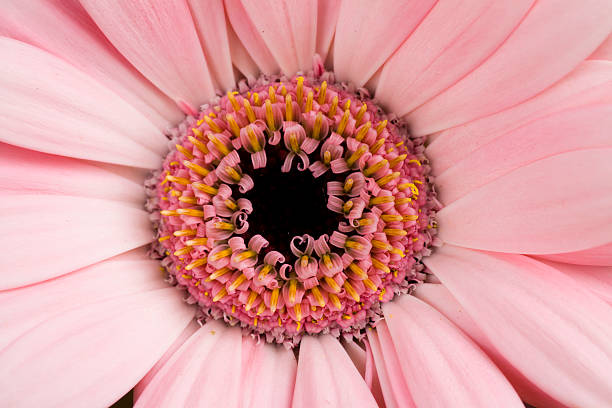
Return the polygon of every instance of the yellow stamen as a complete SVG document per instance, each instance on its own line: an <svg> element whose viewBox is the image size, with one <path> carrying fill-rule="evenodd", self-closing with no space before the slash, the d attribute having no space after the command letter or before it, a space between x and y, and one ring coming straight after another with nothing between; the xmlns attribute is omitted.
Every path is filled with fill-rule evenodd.
<svg viewBox="0 0 612 408"><path fill-rule="evenodd" d="M212 132L217 133L221 133L223 130L220 126L215 123L210 117L206 116L203 117L203 118L206 123L209 127Z"/></svg>
<svg viewBox="0 0 612 408"><path fill-rule="evenodd" d="M255 152L258 152L262 150L261 146L254 131L250 125L248 128L247 126L247 132L248 138L252 148Z"/></svg>
<svg viewBox="0 0 612 408"><path fill-rule="evenodd" d="M225 169L226 174L233 180L238 183L241 179L241 175L233 168L229 166L226 166Z"/></svg>
<svg viewBox="0 0 612 408"><path fill-rule="evenodd" d="M364 176L369 177L384 167L389 163L386 159L383 159L363 170L363 172Z"/></svg>
<svg viewBox="0 0 612 408"><path fill-rule="evenodd" d="M338 105L338 97L337 95L333 97L332 102L332 103L329 110L328 115L329 118L333 118L335 116Z"/></svg>
<svg viewBox="0 0 612 408"><path fill-rule="evenodd" d="M188 208L183 208L181 209L177 209L176 212L181 215L185 215L190 216L203 218L205 213L201 210L194 209Z"/></svg>
<svg viewBox="0 0 612 408"><path fill-rule="evenodd" d="M355 137L356 140L361 141L362 141L369 131L371 127L371 123L372 122L368 121L360 128Z"/></svg>
<svg viewBox="0 0 612 408"><path fill-rule="evenodd" d="M418 165L419 166L421 166L422 165L420 161L416 159L413 159L409 160L409 163L414 163Z"/></svg>
<svg viewBox="0 0 612 408"><path fill-rule="evenodd" d="M181 192L180 192L176 190L172 190L170 193L173 197L177 197L181 196Z"/></svg>
<svg viewBox="0 0 612 408"><path fill-rule="evenodd" d="M188 185L191 183L190 180L189 180L185 178L172 176L173 175L168 175L167 178L170 181L179 184L184 185Z"/></svg>
<svg viewBox="0 0 612 408"><path fill-rule="evenodd" d="M187 160L184 160L183 163L186 167L199 174L202 176L206 177L210 172L210 171L203 167L195 163L191 162Z"/></svg>
<svg viewBox="0 0 612 408"><path fill-rule="evenodd" d="M245 311L249 312L257 298L257 292L253 291L251 291L247 300L245 307Z"/></svg>
<svg viewBox="0 0 612 408"><path fill-rule="evenodd" d="M330 277L325 276L324 279L325 281L332 290L335 294L336 293L340 292L341 288L340 287L335 280Z"/></svg>
<svg viewBox="0 0 612 408"><path fill-rule="evenodd" d="M314 96L313 91L309 91L307 95L306 105L305 108L305 112L310 112L313 108L313 100Z"/></svg>
<svg viewBox="0 0 612 408"><path fill-rule="evenodd" d="M193 247L189 246L186 246L178 250L173 253L175 256L179 256L187 254L193 250Z"/></svg>
<svg viewBox="0 0 612 408"><path fill-rule="evenodd" d="M344 203L342 208L344 213L349 213L352 208L354 203L352 202L354 201L350 200L345 203Z"/></svg>
<svg viewBox="0 0 612 408"><path fill-rule="evenodd" d="M351 178L347 178L345 182L343 187L343 191L346 193L349 193L353 187L354 183L354 180Z"/></svg>
<svg viewBox="0 0 612 408"><path fill-rule="evenodd" d="M188 279L188 280L193 278L193 276L187 274L183 274L181 275L184 279Z"/></svg>
<svg viewBox="0 0 612 408"><path fill-rule="evenodd" d="M253 102L255 106L260 106L260 98L258 93L256 91L253 95Z"/></svg>
<svg viewBox="0 0 612 408"><path fill-rule="evenodd" d="M299 332L301 328L301 323L302 322L298 321L296 327L296 331Z"/></svg>
<svg viewBox="0 0 612 408"><path fill-rule="evenodd" d="M401 249L397 248L392 248L390 252L398 255L403 258L405 257L405 255L403 251Z"/></svg>
<svg viewBox="0 0 612 408"><path fill-rule="evenodd" d="M175 145L178 151L190 160L194 158L193 154L190 152L184 147L181 145L177 144Z"/></svg>
<svg viewBox="0 0 612 408"><path fill-rule="evenodd" d="M294 303L296 299L297 291L297 282L295 279L291 279L289 283L289 288L288 293L289 301L292 303Z"/></svg>
<svg viewBox="0 0 612 408"><path fill-rule="evenodd" d="M348 265L349 267L349 269L359 277L359 278L364 279L368 277L367 273L360 267L356 264L357 263L352 262Z"/></svg>
<svg viewBox="0 0 612 408"><path fill-rule="evenodd" d="M185 268L187 270L191 270L197 267L205 265L207 262L207 258L199 258L201 259L197 259L188 264Z"/></svg>
<svg viewBox="0 0 612 408"><path fill-rule="evenodd" d="M172 210L161 210L160 213L161 215L168 216L176 216L179 214L176 211Z"/></svg>
<svg viewBox="0 0 612 408"><path fill-rule="evenodd" d="M246 250L236 256L236 262L240 262L246 259L255 257L257 254L255 251L251 250Z"/></svg>
<svg viewBox="0 0 612 408"><path fill-rule="evenodd" d="M386 127L388 123L388 120L384 119L386 120L381 121L377 126L376 131L377 131L377 135L380 135Z"/></svg>
<svg viewBox="0 0 612 408"><path fill-rule="evenodd" d="M302 255L300 259L301 266L304 267L308 266L309 261L309 257L306 255Z"/></svg>
<svg viewBox="0 0 612 408"><path fill-rule="evenodd" d="M323 155L323 162L325 165L329 165L331 161L331 155L330 151L326 150Z"/></svg>
<svg viewBox="0 0 612 408"><path fill-rule="evenodd" d="M324 307L326 303L324 298L321 293L318 287L319 286L316 286L310 289L310 291L314 298L317 302L320 307Z"/></svg>
<svg viewBox="0 0 612 408"><path fill-rule="evenodd" d="M395 198L392 196L377 196L379 197L374 197L370 199L369 204L371 206L381 204L389 203L393 202Z"/></svg>
<svg viewBox="0 0 612 408"><path fill-rule="evenodd" d="M229 287L228 289L231 291L233 291L237 289L241 284L245 282L247 278L246 277L244 274L242 274L236 278Z"/></svg>
<svg viewBox="0 0 612 408"><path fill-rule="evenodd" d="M406 222L411 221L415 221L417 220L419 216L417 215L406 215L402 217L402 221Z"/></svg>
<svg viewBox="0 0 612 408"><path fill-rule="evenodd" d="M371 225L373 224L373 220L368 218L363 218L357 221L359 226L364 226Z"/></svg>
<svg viewBox="0 0 612 408"><path fill-rule="evenodd" d="M379 296L379 300L382 301L386 292L386 288L382 288L380 293Z"/></svg>
<svg viewBox="0 0 612 408"><path fill-rule="evenodd" d="M224 203L228 209L232 210L230 211L235 211L238 209L238 205L231 199L226 199L224 202Z"/></svg>
<svg viewBox="0 0 612 408"><path fill-rule="evenodd" d="M270 310L273 314L276 311L278 302L279 294L279 288L275 288L272 292L270 299ZM279 316L279 326L281 325L281 321Z"/></svg>
<svg viewBox="0 0 612 408"><path fill-rule="evenodd" d="M265 311L266 307L265 303L263 302L261 302L258 307L257 311L257 315L260 315Z"/></svg>
<svg viewBox="0 0 612 408"><path fill-rule="evenodd" d="M158 238L158 241L161 242L165 241L171 238L171 236L169 235L167 236L163 236Z"/></svg>
<svg viewBox="0 0 612 408"><path fill-rule="evenodd" d="M227 249L220 251L210 256L209 257L212 262L213 260L213 262L226 257L230 256L232 253L232 252L231 248L227 248Z"/></svg>
<svg viewBox="0 0 612 408"><path fill-rule="evenodd" d="M363 245L355 241L354 241L347 239L345 243L345 247L350 249L354 249L359 250L363 249Z"/></svg>
<svg viewBox="0 0 612 408"><path fill-rule="evenodd" d="M345 281L343 286L348 294L357 302L361 301L360 300L360 296L359 295L348 281Z"/></svg>
<svg viewBox="0 0 612 408"><path fill-rule="evenodd" d="M373 248L390 251L394 249L393 248L390 244L378 240L372 239L371 241Z"/></svg>
<svg viewBox="0 0 612 408"><path fill-rule="evenodd" d="M296 316L296 319L299 323L302 319L302 316L301 305L302 304L298 303L294 305L294 312Z"/></svg>
<svg viewBox="0 0 612 408"><path fill-rule="evenodd" d="M188 140L199 150L204 154L208 154L209 150L206 144L192 136L188 136Z"/></svg>
<svg viewBox="0 0 612 408"><path fill-rule="evenodd" d="M331 269L333 266L333 264L329 255L328 254L324 254L322 257L323 262L325 266L329 269Z"/></svg>
<svg viewBox="0 0 612 408"><path fill-rule="evenodd" d="M217 229L229 231L233 231L234 230L234 226L232 223L226 222L220 221L222 222L216 222L214 225Z"/></svg>
<svg viewBox="0 0 612 408"><path fill-rule="evenodd" d="M297 78L296 97L298 105L302 106L303 92L303 88L304 78L301 76Z"/></svg>
<svg viewBox="0 0 612 408"><path fill-rule="evenodd" d="M321 112L318 112L317 114L313 125L312 138L316 140L320 140L320 132L322 124L323 117Z"/></svg>
<svg viewBox="0 0 612 408"><path fill-rule="evenodd" d="M228 90L227 96L233 108L236 112L240 110L240 105L236 99L233 92L229 91Z"/></svg>
<svg viewBox="0 0 612 408"><path fill-rule="evenodd" d="M327 82L325 81L323 81L319 90L318 98L318 102L321 106L322 105L325 103L327 86Z"/></svg>
<svg viewBox="0 0 612 408"><path fill-rule="evenodd" d="M178 198L179 201L184 202L190 204L197 204L197 199L196 197L182 196Z"/></svg>
<svg viewBox="0 0 612 408"><path fill-rule="evenodd" d="M342 308L341 302L340 301L337 295L333 293L329 293L328 296L331 302L335 307L336 309L341 310Z"/></svg>
<svg viewBox="0 0 612 408"><path fill-rule="evenodd" d="M365 103L363 103L356 115L355 118L356 122L356 126L358 126L364 115L367 110L367 104Z"/></svg>
<svg viewBox="0 0 612 408"><path fill-rule="evenodd" d="M226 288L224 287L217 293L218 294L214 296L213 301L214 302L216 302L220 300L226 296L227 294Z"/></svg>
<svg viewBox="0 0 612 408"><path fill-rule="evenodd" d="M208 238L202 237L201 238L197 238L185 241L186 245L195 246L203 246L207 244L207 242Z"/></svg>
<svg viewBox="0 0 612 408"><path fill-rule="evenodd" d="M390 161L390 167L392 168L394 167L403 161L407 158L407 154L403 154Z"/></svg>
<svg viewBox="0 0 612 408"><path fill-rule="evenodd" d="M400 215L383 214L382 216L381 214L381 219L386 222L398 222L403 221L403 217Z"/></svg>
<svg viewBox="0 0 612 408"><path fill-rule="evenodd" d="M226 114L226 120L232 133L234 137L238 138L240 134L240 128L232 114Z"/></svg>
<svg viewBox="0 0 612 408"><path fill-rule="evenodd" d="M269 86L268 92L270 101L273 103L277 102L276 101L276 95L275 90L273 86Z"/></svg>
<svg viewBox="0 0 612 408"><path fill-rule="evenodd" d="M350 116L350 110L346 109L338 125L337 129L337 133L342 136L345 130L348 123L348 120Z"/></svg>
<svg viewBox="0 0 612 408"><path fill-rule="evenodd" d="M348 167L352 167L357 160L368 150L366 145L361 145L346 161Z"/></svg>
<svg viewBox="0 0 612 408"><path fill-rule="evenodd" d="M203 183L195 182L197 183L192 183L193 187L210 195L215 195L218 193L218 189Z"/></svg>
<svg viewBox="0 0 612 408"><path fill-rule="evenodd" d="M230 151L218 138L211 134L208 134L208 138L222 155L224 156L228 155Z"/></svg>
<svg viewBox="0 0 612 408"><path fill-rule="evenodd" d="M394 172L385 176L384 176L377 180L377 184L382 187L383 186L388 183L400 177L400 172Z"/></svg>
<svg viewBox="0 0 612 408"><path fill-rule="evenodd" d="M250 123L253 123L256 119L255 113L254 112L249 101L245 98L244 100L243 98L243 104L245 108L247 116L248 119Z"/></svg>
<svg viewBox="0 0 612 408"><path fill-rule="evenodd" d="M368 278L367 278L363 280L364 285L368 288L374 292L378 289L376 285Z"/></svg>
<svg viewBox="0 0 612 408"><path fill-rule="evenodd" d="M177 161L174 161L170 162L170 164L171 166L175 166L179 164L179 162Z"/></svg>
<svg viewBox="0 0 612 408"><path fill-rule="evenodd" d="M169 197L161 197L161 200L166 201L170 200L167 198Z"/></svg>
<svg viewBox="0 0 612 408"><path fill-rule="evenodd" d="M192 131L195 136L201 138L203 137L203 134L201 130L197 128L192 128Z"/></svg>
<svg viewBox="0 0 612 408"><path fill-rule="evenodd" d="M289 121L293 121L293 111L292 98L290 94L289 94L285 97L286 107L286 120Z"/></svg>
<svg viewBox="0 0 612 408"><path fill-rule="evenodd" d="M370 148L370 152L373 154L377 153L384 144L386 141L386 139L382 138L380 139L378 139Z"/></svg>
<svg viewBox="0 0 612 408"><path fill-rule="evenodd" d="M260 271L258 277L259 280L263 280L268 273L269 273L272 268L272 265L266 264L265 264Z"/></svg>
<svg viewBox="0 0 612 408"><path fill-rule="evenodd" d="M231 271L230 270L229 267L224 267L222 268L217 270L210 275L208 275L210 276L204 280L207 282L209 282L215 280L220 277L226 274Z"/></svg>
<svg viewBox="0 0 612 408"><path fill-rule="evenodd" d="M290 145L293 152L295 153L299 153L300 149L300 147L299 147L296 134L291 134L289 137L290 141Z"/></svg>
<svg viewBox="0 0 612 408"><path fill-rule="evenodd" d="M270 100L266 100L265 105L266 122L268 127L271 131L275 131L276 130L272 106Z"/></svg>
<svg viewBox="0 0 612 408"><path fill-rule="evenodd" d="M351 105L351 101L349 98L345 103L343 109L344 111L349 110L349 109Z"/></svg>
<svg viewBox="0 0 612 408"><path fill-rule="evenodd" d="M378 269L386 273L389 273L390 271L389 267L382 262L377 259L372 257L371 260L373 266Z"/></svg>
<svg viewBox="0 0 612 408"><path fill-rule="evenodd" d="M286 96L288 92L285 86L283 84L280 91L280 92L282 96Z"/></svg>

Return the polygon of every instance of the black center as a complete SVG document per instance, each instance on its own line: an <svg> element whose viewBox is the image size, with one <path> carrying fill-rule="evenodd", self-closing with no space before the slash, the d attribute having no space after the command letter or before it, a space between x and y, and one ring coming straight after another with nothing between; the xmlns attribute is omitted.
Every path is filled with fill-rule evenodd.
<svg viewBox="0 0 612 408"><path fill-rule="evenodd" d="M289 245L292 238L297 235L309 234L316 239L323 234L330 234L338 228L338 222L343 218L327 209L327 182L331 180L332 173L328 172L319 178L314 178L310 170L298 171L296 166L302 162L299 157L294 158L291 171L287 173L282 173L281 168L287 152L277 146L266 146L267 166L262 169L253 170L251 166L251 159L247 156L242 161L248 169L247 173L253 178L255 184L253 189L246 193L244 197L250 200L253 206L253 212L248 216L249 229L245 235L250 236L260 234L270 242L269 249L276 250L287 256L291 254ZM319 157L318 152L309 156L314 159Z"/></svg>

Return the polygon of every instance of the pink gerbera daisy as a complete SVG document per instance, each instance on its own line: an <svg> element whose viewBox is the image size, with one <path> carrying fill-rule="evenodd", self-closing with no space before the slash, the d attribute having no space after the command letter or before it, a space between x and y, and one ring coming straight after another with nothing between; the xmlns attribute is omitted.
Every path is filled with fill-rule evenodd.
<svg viewBox="0 0 612 408"><path fill-rule="evenodd" d="M136 407L367 407L612 407L612 2L608 0L425 1L154 0L4 0L0 6L0 148L3 268L0 278L0 407L109 407L132 389Z"/></svg>

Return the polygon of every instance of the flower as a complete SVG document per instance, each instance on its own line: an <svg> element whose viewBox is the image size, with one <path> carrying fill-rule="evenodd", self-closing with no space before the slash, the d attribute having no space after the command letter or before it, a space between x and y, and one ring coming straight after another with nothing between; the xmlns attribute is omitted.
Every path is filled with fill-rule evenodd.
<svg viewBox="0 0 612 408"><path fill-rule="evenodd" d="M213 1L7 1L0 5L1 98L3 270L0 286L0 406L109 406L135 386L136 406L420 406L573 406L603 407L612 405L612 270L611 59L612 4L609 0L567 1L457 1L304 2L229 0Z"/></svg>

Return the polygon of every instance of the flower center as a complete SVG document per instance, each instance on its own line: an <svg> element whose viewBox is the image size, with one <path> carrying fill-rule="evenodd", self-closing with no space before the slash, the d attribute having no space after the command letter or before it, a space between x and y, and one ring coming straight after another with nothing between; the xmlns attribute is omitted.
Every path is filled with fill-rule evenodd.
<svg viewBox="0 0 612 408"><path fill-rule="evenodd" d="M363 337L363 330L381 317L379 304L408 291L422 278L420 258L428 253L436 231L432 217L437 207L430 183L422 139L410 138L404 124L383 114L362 89L351 93L347 84L334 84L330 73L323 74L329 81L311 77L279 78L264 84L262 80L249 91L229 93L212 106L204 106L196 118L190 116L169 134L175 147L170 151L161 168L147 183L150 206L159 241L154 248L172 282L188 289L190 302L198 304L200 319L221 318L272 341L296 345L303 334L327 333Z"/></svg>

